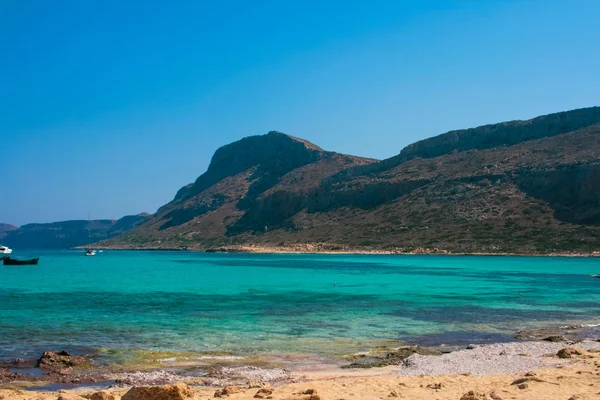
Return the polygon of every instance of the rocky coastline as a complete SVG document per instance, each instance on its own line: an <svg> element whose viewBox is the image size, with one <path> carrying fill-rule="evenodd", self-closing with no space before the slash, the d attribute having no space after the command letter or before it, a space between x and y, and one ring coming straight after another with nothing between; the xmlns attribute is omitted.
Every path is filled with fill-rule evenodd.
<svg viewBox="0 0 600 400"><path fill-rule="evenodd" d="M535 341L476 346L440 355L421 355L416 352L401 360L395 360L393 365L364 369L357 369L295 372L271 369L246 368L220 369L220 376L198 378L159 371L129 374L130 380L117 382L109 386L82 384L75 386L44 386L31 389L35 381L27 381L22 377L7 380L6 374L1 373L0 398L4 400L176 400L222 398L240 399L318 400L403 398L414 399L426 398L463 400L544 399L584 400L596 398L600 355L600 343L596 341L585 341L571 344L559 342L539 342Z"/></svg>
<svg viewBox="0 0 600 400"><path fill-rule="evenodd" d="M600 339L588 336L598 331L584 325L517 331L513 342L481 345L419 347L421 346L379 347L365 353L351 354L341 357L339 363L294 369L272 363L250 361L235 357L224 357L199 368L190 363L168 364L163 367L139 366L135 368L101 367L95 364L93 355L74 355L67 351L46 351L38 359L17 359L0 361L0 399L49 399L78 400L83 398L104 400L179 399L229 397L233 399L260 398L287 399L309 399L303 391L315 389L315 399L338 399L344 397L333 397L317 394L316 386L321 386L319 393L329 393L332 385L342 392L346 386L337 384L342 381L351 386L376 381L403 383L396 391L399 395L409 386L420 392L424 388L439 394L454 393L446 390L459 376L467 395L467 386L472 386L474 381L503 379L507 381L521 379L525 389L516 388L518 394L551 381L533 377L550 374L556 382L551 385L561 385L560 376L572 375L579 379L588 377L591 384L597 377L600 359ZM428 380L436 382L416 387L416 382ZM487 397L490 393L498 389L486 387ZM440 397L435 398L446 399L463 397ZM538 398L517 396L508 398ZM255 397L262 393L265 397ZM378 397L359 397L366 399Z"/></svg>

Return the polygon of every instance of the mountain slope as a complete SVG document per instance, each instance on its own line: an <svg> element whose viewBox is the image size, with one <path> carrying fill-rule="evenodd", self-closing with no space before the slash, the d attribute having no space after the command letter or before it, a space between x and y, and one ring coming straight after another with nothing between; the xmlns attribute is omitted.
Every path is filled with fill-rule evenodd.
<svg viewBox="0 0 600 400"><path fill-rule="evenodd" d="M262 231L268 228L263 220L255 221L251 217L262 205L262 199L266 193L288 192L300 197L318 185L321 180L345 168L366 164L375 161L326 151L309 142L277 132L270 132L265 135L249 137L223 147L216 151L206 172L193 183L181 189L172 201L159 209L150 219L131 232L113 240L101 243L101 245L131 248L178 248L190 246L209 247L216 245L235 243L237 234L244 234L248 229ZM286 209L280 209L275 211L285 215Z"/></svg>
<svg viewBox="0 0 600 400"><path fill-rule="evenodd" d="M13 225L2 223L0 223L0 239L5 238L8 233L9 232L17 229L19 228Z"/></svg>
<svg viewBox="0 0 600 400"><path fill-rule="evenodd" d="M85 245L91 241L93 242L103 240L120 235L130 230L148 218L149 214L144 213L138 215L126 216L118 220L94 220L90 221L82 220L77 220L48 223L37 223L24 225L17 229L7 232L6 236L2 239L2 243L15 249L65 249Z"/></svg>
<svg viewBox="0 0 600 400"><path fill-rule="evenodd" d="M600 107L547 115L527 121L516 121L449 133L408 146L397 156L379 162L324 151L316 146L279 133L247 138L217 150L207 172L180 191L172 202L161 208L155 216L126 234L103 243L110 247L141 248L182 248L205 249L216 247L238 248L248 244L292 248L311 243L319 249L382 249L392 251L413 251L419 247L457 252L514 252L518 253L591 252L600 250Z"/></svg>

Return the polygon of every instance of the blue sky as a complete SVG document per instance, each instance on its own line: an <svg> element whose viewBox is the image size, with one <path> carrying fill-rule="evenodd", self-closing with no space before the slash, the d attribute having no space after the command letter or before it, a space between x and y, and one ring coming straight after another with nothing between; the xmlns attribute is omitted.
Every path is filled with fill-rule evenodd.
<svg viewBox="0 0 600 400"><path fill-rule="evenodd" d="M245 136L277 130L307 139L326 149L375 158L388 158L414 141L451 130L599 104L600 31L597 20L600 10L600 1L507 0L421 1L309 1L187 1L1 0L0 5L0 138L2 142L0 201L0 222L18 224L88 218L113 218L155 209L172 199L177 190L204 172L216 148Z"/></svg>

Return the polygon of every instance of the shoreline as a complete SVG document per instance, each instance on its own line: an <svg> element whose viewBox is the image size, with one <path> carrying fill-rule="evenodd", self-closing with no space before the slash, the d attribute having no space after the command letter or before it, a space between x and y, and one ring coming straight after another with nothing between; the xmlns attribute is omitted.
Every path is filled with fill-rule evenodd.
<svg viewBox="0 0 600 400"><path fill-rule="evenodd" d="M600 251L596 251L589 253L582 253L578 252L570 253L561 252L553 253L515 253L493 252L452 252L447 250L433 249L418 249L410 251L404 251L397 249L389 250L358 248L353 247L341 250L332 249L328 246L308 243L296 246L264 246L256 245L222 246L214 248L165 247L139 247L105 246L100 245L88 246L78 246L71 249L84 250L90 247L99 250L140 251L175 251L195 253L216 253L265 254L284 254L329 255L415 255L448 256L486 256L509 257L554 257L577 258L600 258Z"/></svg>
<svg viewBox="0 0 600 400"><path fill-rule="evenodd" d="M196 399L213 397L214 393L230 388L226 397L233 399L252 399L262 387L269 389L274 400L306 400L299 393L313 388L319 395L319 400L356 399L366 400L392 397L415 398L460 399L470 391L486 395L472 399L493 399L491 393L502 399L569 399L571 395L580 400L590 399L600 391L598 373L600 366L600 341L563 342L531 341L474 346L441 355L425 355L413 354L394 365L367 369L355 369L345 370L336 368L302 371L288 371L284 377L279 370L265 368L223 367L211 376L203 377L179 376L169 373L167 369L137 373L138 379L110 387L84 385L61 392L59 386L52 390L27 390L24 381L0 385L0 398L7 400L54 400L60 395L73 395L68 399L79 399L80 394L88 397L93 393L105 388L117 400L133 387L140 386L172 385L180 381L191 387ZM145 379L152 375L158 380Z"/></svg>

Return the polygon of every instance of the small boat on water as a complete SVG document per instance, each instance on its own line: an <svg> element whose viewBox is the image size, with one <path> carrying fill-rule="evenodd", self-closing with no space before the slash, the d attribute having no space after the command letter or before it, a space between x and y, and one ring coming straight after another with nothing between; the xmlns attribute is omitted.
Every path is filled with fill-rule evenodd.
<svg viewBox="0 0 600 400"><path fill-rule="evenodd" d="M10 247L0 245L0 254L10 254L12 253L12 249L8 248Z"/></svg>
<svg viewBox="0 0 600 400"><path fill-rule="evenodd" d="M25 259L17 259L9 257L3 257L3 265L11 266L26 265L37 265L39 261L39 258Z"/></svg>
<svg viewBox="0 0 600 400"><path fill-rule="evenodd" d="M88 214L88 246L91 242L90 237L91 225L91 221L89 213ZM87 248L86 251L85 256L95 256L96 254L96 250L89 248Z"/></svg>

